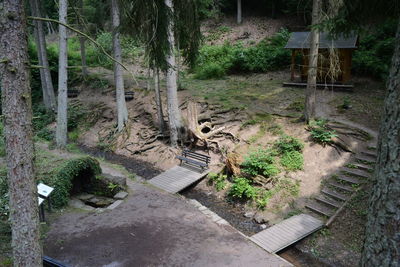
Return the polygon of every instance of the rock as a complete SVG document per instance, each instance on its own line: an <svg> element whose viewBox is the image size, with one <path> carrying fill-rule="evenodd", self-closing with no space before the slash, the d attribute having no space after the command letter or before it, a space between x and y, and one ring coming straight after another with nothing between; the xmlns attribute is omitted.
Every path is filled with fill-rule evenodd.
<svg viewBox="0 0 400 267"><path fill-rule="evenodd" d="M236 176L239 176L241 173L240 166L243 161L243 157L239 154L234 152L231 152L227 154L226 165L228 172Z"/></svg>
<svg viewBox="0 0 400 267"><path fill-rule="evenodd" d="M112 210L114 209L122 203L124 202L122 200L118 200L116 201L105 209Z"/></svg>
<svg viewBox="0 0 400 267"><path fill-rule="evenodd" d="M86 204L82 201L76 198L71 198L69 202L69 206L80 209L88 211L91 211L95 209L96 208L90 207L92 206L84 205Z"/></svg>
<svg viewBox="0 0 400 267"><path fill-rule="evenodd" d="M261 223L260 228L263 230L267 229L267 225L266 224L262 224Z"/></svg>
<svg viewBox="0 0 400 267"><path fill-rule="evenodd" d="M105 180L114 184L117 184L123 187L127 186L126 185L126 177L113 176L113 175L102 173L104 174L102 174Z"/></svg>
<svg viewBox="0 0 400 267"><path fill-rule="evenodd" d="M96 196L86 201L86 203L92 206L99 207L105 207L113 203L114 203L114 199L98 196Z"/></svg>
<svg viewBox="0 0 400 267"><path fill-rule="evenodd" d="M262 214L256 214L254 218L254 221L260 224L264 224L269 222L268 221Z"/></svg>
<svg viewBox="0 0 400 267"><path fill-rule="evenodd" d="M246 212L246 214L245 212L243 216L247 218L251 218L256 214L253 212Z"/></svg>
<svg viewBox="0 0 400 267"><path fill-rule="evenodd" d="M125 199L128 195L128 193L124 191L122 191L118 192L117 194L115 194L113 198L116 199L120 200Z"/></svg>
<svg viewBox="0 0 400 267"><path fill-rule="evenodd" d="M86 201L94 197L94 195L92 194L86 193L82 193L78 195L75 197L82 201Z"/></svg>

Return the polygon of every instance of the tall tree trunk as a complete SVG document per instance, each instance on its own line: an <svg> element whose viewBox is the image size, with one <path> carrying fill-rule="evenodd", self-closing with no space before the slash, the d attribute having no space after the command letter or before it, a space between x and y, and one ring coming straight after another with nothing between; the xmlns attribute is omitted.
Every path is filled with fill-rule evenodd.
<svg viewBox="0 0 400 267"><path fill-rule="evenodd" d="M79 37L80 45L81 58L82 70L82 74L84 78L87 77L88 73L87 68L86 51L85 44L86 38L82 36ZM83 33L84 29L84 23L82 18L83 16L83 0L79 0L79 11L78 16L79 16L78 20L79 24L79 28Z"/></svg>
<svg viewBox="0 0 400 267"><path fill-rule="evenodd" d="M124 129L125 124L128 120L128 113L125 100L123 73L122 68L120 64L114 63L114 75L116 90L118 121L118 132ZM111 6L113 34L113 47L114 57L117 61L122 62L121 49L119 37L120 13L118 4L117 0L111 0Z"/></svg>
<svg viewBox="0 0 400 267"><path fill-rule="evenodd" d="M43 97L44 104L47 109L55 111L56 107L56 101L55 97L53 84L50 71L47 54L47 49L44 30L43 23L44 22L36 20L34 21L35 27L35 34L38 53L39 64L44 67L40 69L40 74L42 87ZM31 7L33 16L42 17L39 0L30 0Z"/></svg>
<svg viewBox="0 0 400 267"><path fill-rule="evenodd" d="M377 153L378 157L374 175L375 183L370 201L367 219L366 232L361 260L361 266L398 266L400 262L400 21L399 19L395 48L385 101L380 130Z"/></svg>
<svg viewBox="0 0 400 267"><path fill-rule="evenodd" d="M165 130L165 126L164 117L163 113L161 96L160 91L160 86L159 71L156 67L153 71L154 81L155 96L157 112L158 119L159 129L162 134L164 134Z"/></svg>
<svg viewBox="0 0 400 267"><path fill-rule="evenodd" d="M9 191L10 220L12 231L12 242L14 266L42 266L42 252L39 240L40 235L39 230L38 201L33 165L34 150L33 145L31 94L29 80L28 62L26 21L24 10L24 0L2 0L0 8L0 58L6 63L0 63L0 71L2 94L2 104L4 120L4 131L6 147L7 172Z"/></svg>
<svg viewBox="0 0 400 267"><path fill-rule="evenodd" d="M318 58L319 42L319 31L314 27L319 23L320 3L321 0L313 0L312 19L312 24L310 46L309 58L308 69L308 73L306 93L305 106L305 119L308 124L315 116L316 91L317 77Z"/></svg>
<svg viewBox="0 0 400 267"><path fill-rule="evenodd" d="M58 96L58 108L57 119L56 140L57 146L62 148L66 146L67 140L67 81L68 77L67 66L67 30L65 26L59 24L59 63ZM67 22L67 11L68 5L67 0L59 0L59 22L66 24Z"/></svg>
<svg viewBox="0 0 400 267"><path fill-rule="evenodd" d="M168 68L166 76L167 84L167 94L168 112L168 116L170 132L170 138L172 146L177 146L180 133L182 127L181 116L181 112L179 108L178 102L177 87L177 78L176 61L174 52L175 44L175 40L173 30L173 14L170 18L170 21L168 25L168 41L170 46L170 50L167 59ZM165 3L168 8L170 8L172 15L173 13L173 9L172 0L165 0Z"/></svg>
<svg viewBox="0 0 400 267"><path fill-rule="evenodd" d="M237 24L241 24L242 22L242 2L241 0L237 0Z"/></svg>

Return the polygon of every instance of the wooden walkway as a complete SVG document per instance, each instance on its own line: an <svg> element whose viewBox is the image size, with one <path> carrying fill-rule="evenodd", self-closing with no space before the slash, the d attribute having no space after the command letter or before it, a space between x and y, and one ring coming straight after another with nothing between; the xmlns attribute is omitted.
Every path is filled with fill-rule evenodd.
<svg viewBox="0 0 400 267"><path fill-rule="evenodd" d="M171 193L177 193L204 177L208 174L208 170L201 173L182 166L176 166L172 168L149 180L149 183L159 188Z"/></svg>
<svg viewBox="0 0 400 267"><path fill-rule="evenodd" d="M302 239L307 236L323 227L325 223L309 215L305 214L301 214L289 218L273 226L254 235L249 239L267 251L271 253L275 253Z"/></svg>

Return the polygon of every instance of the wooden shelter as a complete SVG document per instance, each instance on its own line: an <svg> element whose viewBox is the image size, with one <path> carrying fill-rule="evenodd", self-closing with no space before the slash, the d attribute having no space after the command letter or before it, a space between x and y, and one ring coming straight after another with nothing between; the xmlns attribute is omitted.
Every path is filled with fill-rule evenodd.
<svg viewBox="0 0 400 267"><path fill-rule="evenodd" d="M357 35L341 36L333 39L326 33L320 33L319 44L318 70L317 81L324 84L347 84L351 77L352 54L355 49L357 49L358 41ZM309 32L293 32L285 48L292 50L291 69L291 81L296 82L296 70L299 70L300 84L307 81L308 69L308 61L309 57L311 33ZM332 61L331 58L337 59ZM333 63L335 67L331 67Z"/></svg>

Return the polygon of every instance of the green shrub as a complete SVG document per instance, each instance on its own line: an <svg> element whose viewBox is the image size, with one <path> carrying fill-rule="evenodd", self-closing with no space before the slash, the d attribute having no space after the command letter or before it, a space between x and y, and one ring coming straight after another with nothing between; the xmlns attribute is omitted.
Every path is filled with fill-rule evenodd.
<svg viewBox="0 0 400 267"><path fill-rule="evenodd" d="M228 43L221 45L206 45L201 48L199 52L199 56L197 60L197 67L194 69L196 78L200 79L219 78L227 74L235 72L263 72L280 69L284 68L290 64L290 52L286 49L284 47L289 37L289 32L283 29L272 37L264 40L254 46L246 47L239 43L233 45Z"/></svg>
<svg viewBox="0 0 400 267"><path fill-rule="evenodd" d="M213 173L209 173L208 175L209 181L210 184L214 184L215 187L217 191L225 190L226 184L227 175Z"/></svg>
<svg viewBox="0 0 400 267"><path fill-rule="evenodd" d="M275 142L274 146L280 154L282 154L295 151L297 152L301 152L303 150L304 146L304 144L298 139L294 137L286 135L285 135Z"/></svg>
<svg viewBox="0 0 400 267"><path fill-rule="evenodd" d="M308 129L310 131L312 139L314 141L323 145L329 144L332 142L332 138L337 137L334 130L328 129L326 125L326 120L318 120L313 122L312 122Z"/></svg>
<svg viewBox="0 0 400 267"><path fill-rule="evenodd" d="M372 76L378 79L385 80L389 73L391 63L391 59L393 55L394 50L396 27L397 29L397 21L392 19L388 19L374 30L370 31L368 35L360 37L360 41L359 48L354 53L352 67L353 71L358 74Z"/></svg>
<svg viewBox="0 0 400 267"><path fill-rule="evenodd" d="M48 178L41 181L46 184L55 188L52 194L52 203L54 207L59 208L66 205L68 202L70 194L72 187L72 182L74 178L80 175L84 171L88 173L85 173L94 177L102 172L99 163L96 159L89 157L83 157L81 158L73 159L69 160L61 166L55 175L47 177Z"/></svg>
<svg viewBox="0 0 400 267"><path fill-rule="evenodd" d="M196 73L194 77L197 79L216 79L224 77L226 75L226 71L222 66L218 64L213 62L210 62L198 68Z"/></svg>
<svg viewBox="0 0 400 267"><path fill-rule="evenodd" d="M228 194L230 196L234 198L245 199L249 199L253 200L257 197L258 193L258 189L252 186L250 181L248 179L244 178L235 178Z"/></svg>
<svg viewBox="0 0 400 267"><path fill-rule="evenodd" d="M249 153L245 160L242 164L243 171L251 176L262 175L266 177L272 177L278 174L279 170L275 164L275 154L272 150L264 149L260 149L256 151Z"/></svg>
<svg viewBox="0 0 400 267"><path fill-rule="evenodd" d="M301 153L297 151L290 151L284 153L281 158L281 164L286 170L290 171L294 171L303 169L304 160L303 157L302 153Z"/></svg>

